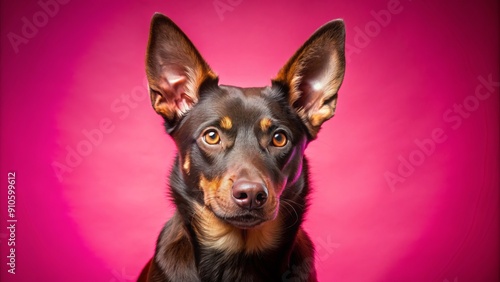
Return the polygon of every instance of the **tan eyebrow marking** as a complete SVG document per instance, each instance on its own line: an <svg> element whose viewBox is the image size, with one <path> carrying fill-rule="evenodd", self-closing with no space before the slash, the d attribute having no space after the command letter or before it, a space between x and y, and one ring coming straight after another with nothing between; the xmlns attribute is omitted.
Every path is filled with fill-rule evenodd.
<svg viewBox="0 0 500 282"><path fill-rule="evenodd" d="M220 124L221 128L228 130L230 130L232 127L232 120L227 116L223 117L220 121Z"/></svg>
<svg viewBox="0 0 500 282"><path fill-rule="evenodd" d="M260 123L260 127L262 131L266 132L271 126L272 125L272 121L268 118L265 118L261 119Z"/></svg>

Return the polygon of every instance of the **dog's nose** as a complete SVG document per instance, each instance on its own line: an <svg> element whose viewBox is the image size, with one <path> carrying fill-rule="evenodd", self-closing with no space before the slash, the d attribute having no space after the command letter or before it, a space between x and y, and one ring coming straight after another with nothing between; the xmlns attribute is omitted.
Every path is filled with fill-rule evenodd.
<svg viewBox="0 0 500 282"><path fill-rule="evenodd" d="M264 185L260 183L247 181L238 181L234 183L232 193L233 199L237 205L243 208L251 210L260 208L264 205L267 200L268 196L268 191Z"/></svg>

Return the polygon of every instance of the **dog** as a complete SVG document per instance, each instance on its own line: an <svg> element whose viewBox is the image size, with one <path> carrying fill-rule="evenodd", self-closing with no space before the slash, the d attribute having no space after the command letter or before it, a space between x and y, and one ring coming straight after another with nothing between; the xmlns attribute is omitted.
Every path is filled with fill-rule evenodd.
<svg viewBox="0 0 500 282"><path fill-rule="evenodd" d="M309 187L308 166L304 151L309 142L316 138L322 124L335 114L338 92L345 73L345 28L342 20L334 20L323 25L308 39L279 71L270 86L246 88L218 84L218 78L188 38L174 22L158 12L152 18L146 57L146 70L152 107L163 118L166 131L174 140L178 150L169 178L170 196L176 207L175 213L162 230L157 241L155 254L140 273L139 281L317 281L313 243L301 226L308 206Z"/></svg>

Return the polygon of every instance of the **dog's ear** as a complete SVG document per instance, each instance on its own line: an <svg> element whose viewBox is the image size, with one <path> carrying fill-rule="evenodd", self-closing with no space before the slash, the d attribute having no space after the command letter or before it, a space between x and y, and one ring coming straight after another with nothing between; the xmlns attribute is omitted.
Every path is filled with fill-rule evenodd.
<svg viewBox="0 0 500 282"><path fill-rule="evenodd" d="M345 69L345 29L343 20L334 20L320 27L290 59L280 71L275 79L273 79L273 84L285 84L289 90L289 102L297 112L307 127L311 138L314 140L323 122L334 116L337 99L337 94L343 80Z"/></svg>
<svg viewBox="0 0 500 282"><path fill-rule="evenodd" d="M161 14L157 13L152 17L149 39L146 56L146 70L151 100L153 107L157 113L164 117L166 122L167 130L171 130L176 125L179 120L199 99L199 89L201 84L208 80L217 83L217 76L211 69L201 56L187 36L168 18Z"/></svg>

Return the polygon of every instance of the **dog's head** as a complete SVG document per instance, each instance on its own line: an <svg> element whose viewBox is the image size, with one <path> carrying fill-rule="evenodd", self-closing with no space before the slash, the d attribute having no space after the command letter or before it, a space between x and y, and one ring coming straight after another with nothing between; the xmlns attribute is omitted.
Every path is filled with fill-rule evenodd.
<svg viewBox="0 0 500 282"><path fill-rule="evenodd" d="M277 216L281 198L290 187L303 187L303 152L308 142L314 139L323 123L334 115L338 92L343 79L345 66L344 45L345 32L342 20L332 21L319 28L291 58L272 81L272 86L257 88L243 88L219 85L217 75L213 72L187 37L171 20L160 14L155 14L152 20L146 59L146 68L152 105L156 112L164 118L167 132L173 137L179 150L177 177L183 184L181 193L225 223L234 227L245 229L251 228L273 219Z"/></svg>

